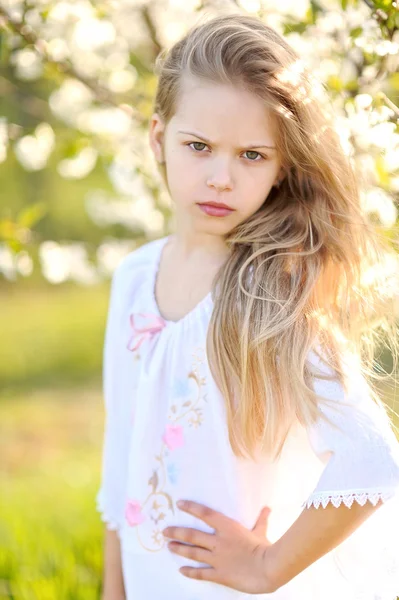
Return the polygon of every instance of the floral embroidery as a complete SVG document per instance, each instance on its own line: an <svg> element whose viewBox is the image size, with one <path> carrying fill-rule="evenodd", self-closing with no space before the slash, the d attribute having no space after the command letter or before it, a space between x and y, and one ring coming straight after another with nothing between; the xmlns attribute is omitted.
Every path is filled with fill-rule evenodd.
<svg viewBox="0 0 399 600"><path fill-rule="evenodd" d="M161 530L159 529L155 529L152 534L152 539L154 542L154 543L158 545L158 544L162 543L163 539L163 535Z"/></svg>
<svg viewBox="0 0 399 600"><path fill-rule="evenodd" d="M173 396L176 396L181 397L190 393L190 383L189 378L184 377L186 378L180 378L176 379L173 386L172 387L171 391Z"/></svg>
<svg viewBox="0 0 399 600"><path fill-rule="evenodd" d="M169 449L173 450L184 445L184 441L183 430L182 426L179 425L175 426L167 424L165 433L162 438L162 439Z"/></svg>
<svg viewBox="0 0 399 600"><path fill-rule="evenodd" d="M135 315L133 312L130 316L130 322L132 330L132 334L126 348L133 352L137 350L146 339L151 339L156 334L160 332L166 325L165 319L155 314L149 313L138 313L138 315L144 317L153 319L147 326L141 328L137 328L134 323Z"/></svg>
<svg viewBox="0 0 399 600"><path fill-rule="evenodd" d="M169 480L174 485L177 481L178 469L175 463L168 463L167 466L167 472Z"/></svg>
<svg viewBox="0 0 399 600"><path fill-rule="evenodd" d="M154 458L157 463L148 482L150 489L148 496L141 504L141 510L145 511L155 526L150 532L147 527L140 527L142 522L132 523L135 528L139 544L148 551L157 552L165 546L165 540L157 523L166 519L168 514L174 514L174 504L171 496L166 491L168 482L175 484L177 471L175 463L167 463L166 459L175 450L183 446L185 442L184 433L184 425L196 428L203 423L203 416L200 405L202 401L206 402L206 378L201 368L205 363L203 348L197 348L193 355L193 365L186 378L177 380L172 388L173 394L173 403L170 407L167 424L163 433L160 451Z"/></svg>
<svg viewBox="0 0 399 600"><path fill-rule="evenodd" d="M129 500L126 506L125 515L127 522L132 526L137 525L141 523L145 520L145 516L141 512L141 508L140 503L132 500Z"/></svg>

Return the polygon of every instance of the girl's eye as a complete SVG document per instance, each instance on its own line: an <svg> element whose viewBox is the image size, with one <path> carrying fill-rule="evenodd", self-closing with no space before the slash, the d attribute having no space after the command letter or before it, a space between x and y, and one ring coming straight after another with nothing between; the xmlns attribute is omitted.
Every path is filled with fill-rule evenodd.
<svg viewBox="0 0 399 600"><path fill-rule="evenodd" d="M255 151L246 151L245 154L247 154L250 162L258 162L265 159L259 152ZM186 144L190 147L194 147L192 149L199 153L202 153L205 148L207 147L205 143L199 142L193 142ZM197 147L200 146L200 148Z"/></svg>
<svg viewBox="0 0 399 600"><path fill-rule="evenodd" d="M205 144L201 142L193 142L188 144L190 147L195 145L199 146L206 147L206 144ZM201 152L204 149L202 148L194 148L195 151Z"/></svg>
<svg viewBox="0 0 399 600"><path fill-rule="evenodd" d="M250 161L255 162L263 159L263 156L259 153L255 151L246 151L246 153ZM248 155L256 155L260 157L259 159L253 157Z"/></svg>

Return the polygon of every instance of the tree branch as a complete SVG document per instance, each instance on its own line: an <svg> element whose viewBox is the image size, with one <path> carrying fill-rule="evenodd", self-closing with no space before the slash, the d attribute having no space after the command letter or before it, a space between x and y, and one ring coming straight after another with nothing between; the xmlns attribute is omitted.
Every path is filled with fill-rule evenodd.
<svg viewBox="0 0 399 600"><path fill-rule="evenodd" d="M130 105L131 98L118 98L107 89L97 83L95 78L86 77L80 73L76 69L70 60L62 60L56 61L50 56L47 50L47 44L45 40L39 38L37 34L32 30L30 26L25 25L21 22L15 21L0 4L0 28L5 29L9 28L13 33L17 33L27 44L32 45L44 60L49 64L56 66L60 73L73 77L88 87L93 93L96 99L101 103L113 106L125 111L136 119L140 123L144 122L144 117Z"/></svg>
<svg viewBox="0 0 399 600"><path fill-rule="evenodd" d="M394 104L387 96L384 92L380 91L378 93L380 96L385 102L390 109L399 117L399 107Z"/></svg>
<svg viewBox="0 0 399 600"><path fill-rule="evenodd" d="M375 7L373 2L371 1L373 0L363 0L364 2L370 9L375 10Z"/></svg>
<svg viewBox="0 0 399 600"><path fill-rule="evenodd" d="M48 103L44 100L32 94L30 94L29 98L20 99L19 102L24 110L25 111L36 119L41 119L47 121L49 120L49 112ZM5 97L9 94L17 93L19 91L17 86L7 78L0 75L0 96Z"/></svg>
<svg viewBox="0 0 399 600"><path fill-rule="evenodd" d="M154 60L159 53L160 53L162 49L162 45L158 39L156 28L153 21L150 13L149 6L143 6L141 10L142 17L145 23L152 43L154 47Z"/></svg>

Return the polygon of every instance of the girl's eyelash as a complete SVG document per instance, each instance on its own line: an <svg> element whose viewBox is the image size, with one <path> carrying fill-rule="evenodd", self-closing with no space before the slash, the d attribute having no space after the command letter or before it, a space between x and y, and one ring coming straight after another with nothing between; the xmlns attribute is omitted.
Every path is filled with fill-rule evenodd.
<svg viewBox="0 0 399 600"><path fill-rule="evenodd" d="M244 152L254 152L260 156L262 158L253 160L251 159L246 159L250 162L259 162L262 160L266 160L266 157L259 153L259 152L253 150L249 150ZM202 145L206 147L207 146L205 143L201 142L191 142L187 144L186 145L190 147L190 149L193 144L198 144ZM202 153L203 150L196 150L193 148L191 149L195 151L193 152Z"/></svg>

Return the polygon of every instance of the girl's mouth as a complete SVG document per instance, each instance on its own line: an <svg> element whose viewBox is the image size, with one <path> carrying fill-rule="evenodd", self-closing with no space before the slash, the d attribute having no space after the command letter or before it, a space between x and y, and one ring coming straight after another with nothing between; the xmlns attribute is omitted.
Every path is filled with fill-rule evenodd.
<svg viewBox="0 0 399 600"><path fill-rule="evenodd" d="M214 216L221 217L230 215L234 210L235 209L230 209L223 207L218 207L214 205L202 204L198 204L199 208L204 212L210 216Z"/></svg>

